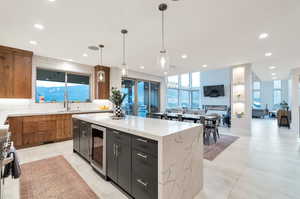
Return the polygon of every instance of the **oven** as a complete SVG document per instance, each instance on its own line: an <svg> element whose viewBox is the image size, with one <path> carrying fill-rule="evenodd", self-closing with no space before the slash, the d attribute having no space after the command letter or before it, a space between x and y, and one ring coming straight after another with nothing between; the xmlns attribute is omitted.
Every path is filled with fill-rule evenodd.
<svg viewBox="0 0 300 199"><path fill-rule="evenodd" d="M91 165L92 167L106 178L106 128L99 126L95 125L91 125L92 130L91 137L91 150L90 148L91 156Z"/></svg>

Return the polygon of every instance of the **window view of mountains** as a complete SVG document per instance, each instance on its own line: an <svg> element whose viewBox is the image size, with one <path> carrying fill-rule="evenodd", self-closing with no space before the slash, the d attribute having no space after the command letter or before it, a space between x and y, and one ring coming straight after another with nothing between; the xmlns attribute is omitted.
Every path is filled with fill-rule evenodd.
<svg viewBox="0 0 300 199"><path fill-rule="evenodd" d="M68 100L74 102L89 102L90 100L90 86L88 85L84 85L78 84L65 86L65 84L60 85L50 86L38 85L38 83L37 82L36 93L36 102L40 103L40 98L42 97L44 98L44 102L63 102L64 100L65 91L67 88L67 92Z"/></svg>

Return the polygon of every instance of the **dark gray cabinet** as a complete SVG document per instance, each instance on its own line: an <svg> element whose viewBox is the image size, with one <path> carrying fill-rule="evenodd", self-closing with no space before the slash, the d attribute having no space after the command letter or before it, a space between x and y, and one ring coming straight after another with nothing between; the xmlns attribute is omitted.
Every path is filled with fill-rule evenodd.
<svg viewBox="0 0 300 199"><path fill-rule="evenodd" d="M91 128L90 124L86 122L75 119L73 119L73 150L77 152L81 155L87 160L89 161L90 159L90 144Z"/></svg>
<svg viewBox="0 0 300 199"><path fill-rule="evenodd" d="M137 199L158 199L158 173L157 150L157 142L147 139L139 137L132 136L132 146L133 144L132 151L132 196Z"/></svg>
<svg viewBox="0 0 300 199"><path fill-rule="evenodd" d="M107 131L107 173L108 177L112 180L128 193L131 193L131 139L130 135L115 130L109 129Z"/></svg>
<svg viewBox="0 0 300 199"><path fill-rule="evenodd" d="M79 150L80 134L80 121L76 119L73 119L73 150L77 152L79 152L80 148Z"/></svg>

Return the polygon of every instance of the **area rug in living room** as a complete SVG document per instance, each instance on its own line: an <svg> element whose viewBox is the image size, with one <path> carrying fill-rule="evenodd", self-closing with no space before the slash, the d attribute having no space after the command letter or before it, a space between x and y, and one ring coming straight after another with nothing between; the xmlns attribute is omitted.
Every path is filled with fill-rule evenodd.
<svg viewBox="0 0 300 199"><path fill-rule="evenodd" d="M217 143L214 143L214 141L210 141L210 144L208 145L204 145L203 152L204 150L203 158L212 161L221 153L228 147L238 139L240 138L236 136L234 136L221 134L219 140L218 138Z"/></svg>
<svg viewBox="0 0 300 199"><path fill-rule="evenodd" d="M97 195L95 194L82 178L62 155L50 158L23 164L21 165L22 173L20 181L20 189L21 199L59 199L57 198L66 199L98 199Z"/></svg>

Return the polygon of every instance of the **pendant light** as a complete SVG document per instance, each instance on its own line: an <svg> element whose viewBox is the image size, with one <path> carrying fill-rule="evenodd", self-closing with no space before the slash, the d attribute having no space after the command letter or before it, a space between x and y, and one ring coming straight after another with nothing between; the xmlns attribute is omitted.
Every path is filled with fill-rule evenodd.
<svg viewBox="0 0 300 199"><path fill-rule="evenodd" d="M162 49L161 47L160 53L158 57L158 64L164 72L169 70L170 61L165 47L165 27L164 11L168 10L167 9L167 4L163 3L158 6L159 11L161 11L162 15Z"/></svg>
<svg viewBox="0 0 300 199"><path fill-rule="evenodd" d="M122 29L121 31L123 40L123 59L121 68L121 72L123 77L127 77L128 75L128 67L125 60L126 55L125 51L126 53L125 42L125 37L128 32L126 29Z"/></svg>

